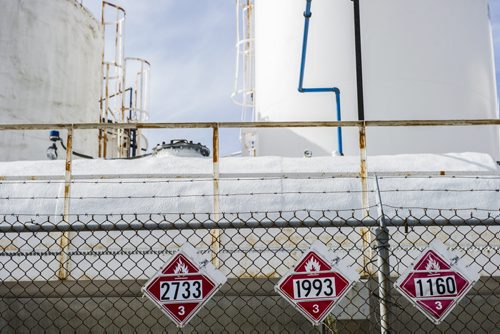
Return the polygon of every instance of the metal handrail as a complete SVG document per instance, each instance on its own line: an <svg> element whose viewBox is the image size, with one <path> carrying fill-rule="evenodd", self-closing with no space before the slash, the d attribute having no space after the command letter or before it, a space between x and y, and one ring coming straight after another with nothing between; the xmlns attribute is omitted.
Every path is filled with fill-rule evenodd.
<svg viewBox="0 0 500 334"><path fill-rule="evenodd" d="M355 121L322 121L282 122L174 122L124 123L43 123L34 123L0 124L0 131L5 130L40 130L63 129L142 129L152 129L193 128L278 128L323 127L396 127L427 126L461 126L500 125L500 119L454 119L450 120L377 120Z"/></svg>

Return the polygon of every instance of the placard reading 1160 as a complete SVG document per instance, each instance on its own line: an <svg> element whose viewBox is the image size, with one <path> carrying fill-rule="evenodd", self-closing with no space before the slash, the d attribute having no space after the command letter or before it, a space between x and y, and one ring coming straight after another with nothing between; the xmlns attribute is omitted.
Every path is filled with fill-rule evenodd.
<svg viewBox="0 0 500 334"><path fill-rule="evenodd" d="M180 280L178 281L167 281L161 282L160 287L160 301L181 301L190 300L188 301L201 300L202 298L202 280Z"/></svg>
<svg viewBox="0 0 500 334"><path fill-rule="evenodd" d="M321 278L316 278L294 279L293 288L294 298L299 299L315 299L319 298L335 296L335 288L334 279L329 277L325 277Z"/></svg>
<svg viewBox="0 0 500 334"><path fill-rule="evenodd" d="M436 277L414 278L415 285L416 297L430 297L438 295L440 296L445 295L453 295L457 293L456 282L454 276L440 276Z"/></svg>

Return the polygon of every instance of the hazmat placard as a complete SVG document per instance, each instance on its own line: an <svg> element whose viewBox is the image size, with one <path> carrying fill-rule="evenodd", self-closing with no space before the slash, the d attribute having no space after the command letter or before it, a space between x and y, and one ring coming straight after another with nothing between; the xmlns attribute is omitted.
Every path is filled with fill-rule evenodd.
<svg viewBox="0 0 500 334"><path fill-rule="evenodd" d="M142 289L145 295L157 306L179 327L184 327L219 289L227 280L226 276L214 267L210 262L199 257L195 248L188 244L184 244L145 285Z"/></svg>
<svg viewBox="0 0 500 334"><path fill-rule="evenodd" d="M429 245L407 269L395 283L395 288L430 319L433 323L437 324L441 323L472 287L479 278L479 273L475 272L464 266L459 257L447 250L446 246L441 242L436 240Z"/></svg>
<svg viewBox="0 0 500 334"><path fill-rule="evenodd" d="M290 271L282 277L275 287L275 290L309 320L315 325L319 325L359 279L359 274L355 272L352 268L343 265L339 257L332 252L320 241L316 241L311 246L304 254Z"/></svg>

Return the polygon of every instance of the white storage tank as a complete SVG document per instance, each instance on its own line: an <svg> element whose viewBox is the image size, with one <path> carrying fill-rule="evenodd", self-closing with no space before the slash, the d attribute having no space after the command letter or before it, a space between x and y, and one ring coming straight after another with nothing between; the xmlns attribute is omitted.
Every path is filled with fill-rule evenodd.
<svg viewBox="0 0 500 334"><path fill-rule="evenodd" d="M99 103L101 78L101 62L103 43L99 22L76 0L0 0L0 60L0 123L62 123L99 122ZM50 144L48 131L1 131L0 136L0 160L45 160L47 148ZM75 131L74 150L89 155L97 155L97 131ZM64 152L59 152L59 156L64 158ZM65 140L65 133L60 134Z"/></svg>
<svg viewBox="0 0 500 334"><path fill-rule="evenodd" d="M492 39L487 0L360 0L365 114L366 120L498 118L498 113ZM306 0L256 0L256 88L256 121L317 121L336 120L336 106L334 93L298 93L298 85ZM304 87L338 87L341 92L342 120L358 120L357 109L353 9L352 1L336 0L313 0L304 81ZM387 128L367 129L367 146L369 154L430 153L463 152L470 151L487 153L499 159L498 127L420 127L416 128ZM328 155L337 150L336 128L321 129L257 130L256 155L302 156L305 149L312 151L313 156ZM358 142L357 129L344 128L344 154L358 154Z"/></svg>

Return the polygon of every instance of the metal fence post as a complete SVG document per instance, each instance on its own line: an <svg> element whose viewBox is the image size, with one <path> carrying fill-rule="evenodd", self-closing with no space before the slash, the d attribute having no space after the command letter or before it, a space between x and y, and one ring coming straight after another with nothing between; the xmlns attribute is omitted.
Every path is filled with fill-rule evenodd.
<svg viewBox="0 0 500 334"><path fill-rule="evenodd" d="M359 145L360 165L360 169L361 191L362 189L361 198L363 210L363 219L367 218L369 215L369 207L368 190L367 181L368 175L367 171L366 140L366 128L364 122L363 125L359 127ZM360 229L360 233L363 244L363 270L361 274L363 278L369 277L371 272L372 272L370 263L373 256L369 247L371 240L370 228L363 227Z"/></svg>
<svg viewBox="0 0 500 334"><path fill-rule="evenodd" d="M375 176L375 183L377 204L379 219L379 227L375 230L375 235L377 243L378 258L377 260L378 270L377 274L379 286L379 297L380 319L381 333L389 333L389 326L390 324L389 319L390 311L389 307L390 293L390 265L389 260L390 256L389 251L389 235L383 208L383 204L382 200L377 176Z"/></svg>
<svg viewBox="0 0 500 334"><path fill-rule="evenodd" d="M220 212L219 199L219 129L218 125L214 125L213 128L213 195L213 213L214 217L213 218L214 222L218 222L220 217L219 210ZM212 251L212 256L211 261L213 265L217 268L219 267L219 262L218 255L220 247L220 229L212 229L210 232L212 239L211 247Z"/></svg>
<svg viewBox="0 0 500 334"><path fill-rule="evenodd" d="M73 131L73 127L67 129L67 133L65 171L64 198L64 209L63 207L64 221L69 223L70 202L72 172L72 161ZM61 249L61 252L59 256L59 269L57 275L59 279L63 280L68 277L68 268L67 270L69 256L68 258L67 252L70 243L69 234L71 232L64 232L59 240L59 245Z"/></svg>

